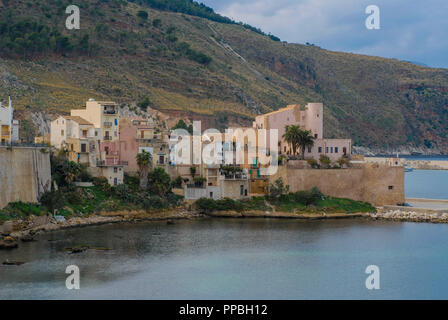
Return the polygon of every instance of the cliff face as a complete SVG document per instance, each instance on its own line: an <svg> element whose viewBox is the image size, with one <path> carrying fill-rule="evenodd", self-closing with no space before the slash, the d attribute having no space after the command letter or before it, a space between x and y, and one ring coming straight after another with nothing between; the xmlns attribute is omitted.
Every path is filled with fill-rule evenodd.
<svg viewBox="0 0 448 320"><path fill-rule="evenodd" d="M148 96L151 108L163 111L174 116L203 120L207 127L222 127L226 125L249 125L255 115L277 109L293 103L323 102L325 106L325 137L351 137L357 146L371 149L392 151L400 148L435 153L448 153L448 70L429 68L395 60L328 51L312 46L284 43L237 24L219 22L178 12L160 11L126 1L108 1L86 0L81 8L81 30L65 30L65 7L57 6L50 0L28 3L3 0L4 7L0 12L0 21L9 21L8 28L0 26L0 100L10 95L23 116L39 110L48 113L66 112L71 108L80 108L88 98L117 100L120 104L133 106ZM150 15L146 20L137 14L144 9Z"/></svg>

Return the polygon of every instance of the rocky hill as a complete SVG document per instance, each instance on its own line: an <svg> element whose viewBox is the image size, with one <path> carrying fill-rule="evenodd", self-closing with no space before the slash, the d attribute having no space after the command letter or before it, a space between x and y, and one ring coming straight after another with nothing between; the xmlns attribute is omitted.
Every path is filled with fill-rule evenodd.
<svg viewBox="0 0 448 320"><path fill-rule="evenodd" d="M360 150L393 151L399 149L417 152L448 153L448 70L430 68L396 60L329 51L310 45L290 44L250 26L235 22L214 13L211 9L188 0L175 0L168 6L168 0L91 0L79 1L55 0L24 1L0 0L0 100L6 100L9 94L13 97L19 117L31 119L24 122L25 130L32 130L33 122L29 114L37 112L52 113L67 112L70 108L79 107L89 98L115 100L134 111L151 107L174 117L202 119L207 125L221 128L229 124L249 125L255 115L277 109L291 103L323 102L325 106L325 137L351 137ZM65 29L66 7L71 3L80 5L81 13L81 30L69 30Z"/></svg>

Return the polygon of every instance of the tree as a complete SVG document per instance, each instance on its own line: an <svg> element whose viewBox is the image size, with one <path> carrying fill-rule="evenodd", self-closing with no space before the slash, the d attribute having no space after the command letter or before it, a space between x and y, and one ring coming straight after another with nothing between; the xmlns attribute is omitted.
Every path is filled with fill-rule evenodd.
<svg viewBox="0 0 448 320"><path fill-rule="evenodd" d="M301 130L300 134L299 135L299 139L298 144L300 148L301 152L301 159L304 160L305 158L305 151L307 147L313 147L314 143L314 139L315 139L312 134L311 131L307 130Z"/></svg>
<svg viewBox="0 0 448 320"><path fill-rule="evenodd" d="M196 167L190 167L190 173L193 179L194 179L196 172Z"/></svg>
<svg viewBox="0 0 448 320"><path fill-rule="evenodd" d="M148 97L145 97L142 101L138 102L137 105L142 111L146 111L148 106L150 105L150 101Z"/></svg>
<svg viewBox="0 0 448 320"><path fill-rule="evenodd" d="M143 10L139 10L141 11L138 11L137 16L142 19L145 20L149 19L148 18L148 12Z"/></svg>
<svg viewBox="0 0 448 320"><path fill-rule="evenodd" d="M295 125L286 126L286 131L283 137L285 141L289 143L293 152L293 155L296 155L298 149L300 148L301 152L301 159L304 160L305 151L307 147L312 147L314 144L314 138L312 135L311 131L306 130L302 130L299 126Z"/></svg>
<svg viewBox="0 0 448 320"><path fill-rule="evenodd" d="M165 196L165 195L171 191L172 183L170 177L165 171L163 168L156 168L148 174L148 178L149 190L152 194L155 194L161 197Z"/></svg>
<svg viewBox="0 0 448 320"><path fill-rule="evenodd" d="M139 168L140 186L141 189L146 190L148 182L148 172L150 168L151 168L153 163L153 159L151 153L147 152L143 149L142 152L137 154L137 164Z"/></svg>
<svg viewBox="0 0 448 320"><path fill-rule="evenodd" d="M193 126L191 125L188 126L185 122L184 120L180 119L174 127L172 127L172 130L181 129L183 129L187 131L191 134L193 134Z"/></svg>

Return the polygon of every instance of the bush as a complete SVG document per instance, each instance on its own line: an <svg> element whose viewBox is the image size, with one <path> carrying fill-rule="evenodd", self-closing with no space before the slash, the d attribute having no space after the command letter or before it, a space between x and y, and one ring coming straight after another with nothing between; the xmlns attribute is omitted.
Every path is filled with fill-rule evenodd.
<svg viewBox="0 0 448 320"><path fill-rule="evenodd" d="M151 193L160 196L164 196L171 191L172 183L170 177L165 171L163 168L156 168L148 174L148 188Z"/></svg>
<svg viewBox="0 0 448 320"><path fill-rule="evenodd" d="M148 18L148 12L143 10L139 10L141 11L138 11L137 16L142 19L145 20L149 19Z"/></svg>
<svg viewBox="0 0 448 320"><path fill-rule="evenodd" d="M312 158L308 159L307 158L307 163L313 168L319 168L319 163L317 162L318 161Z"/></svg>
<svg viewBox="0 0 448 320"><path fill-rule="evenodd" d="M328 156L321 154L319 159L321 164L324 168L328 168L330 166L331 162L330 158Z"/></svg>
<svg viewBox="0 0 448 320"><path fill-rule="evenodd" d="M214 200L209 198L202 198L198 200L195 203L198 209L199 209L205 212L211 212L216 210L217 208L216 204Z"/></svg>
<svg viewBox="0 0 448 320"><path fill-rule="evenodd" d="M289 193L289 185L286 185L285 187L283 180L280 178L273 183L275 184L270 184L269 189L269 198L272 200L278 200L281 196Z"/></svg>
<svg viewBox="0 0 448 320"><path fill-rule="evenodd" d="M182 186L183 179L179 176L173 181L173 187L176 188L181 188Z"/></svg>
<svg viewBox="0 0 448 320"><path fill-rule="evenodd" d="M320 190L316 187L312 188L314 189L303 191L298 191L295 193L293 195L295 201L306 206L313 205L317 203L318 201L322 199L323 195Z"/></svg>

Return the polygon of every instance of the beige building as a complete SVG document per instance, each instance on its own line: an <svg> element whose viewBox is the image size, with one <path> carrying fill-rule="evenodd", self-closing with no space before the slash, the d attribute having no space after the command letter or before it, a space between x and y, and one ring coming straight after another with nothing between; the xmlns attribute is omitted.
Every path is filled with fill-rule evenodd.
<svg viewBox="0 0 448 320"><path fill-rule="evenodd" d="M100 129L99 133L99 137L100 141L119 141L119 118L118 105L114 102L109 102L95 101L94 99L90 99L90 100L86 102L86 109L75 110L71 110L71 116L78 116L86 120L92 124L96 129Z"/></svg>
<svg viewBox="0 0 448 320"><path fill-rule="evenodd" d="M65 149L68 153L68 160L87 165L90 173L94 176L107 178L111 185L115 185L122 184L124 179L124 168L128 163L121 160L119 133L119 122L118 105L113 102L97 102L91 99L86 104L86 109L78 110L71 110L71 116L61 116L51 122L51 145L59 149Z"/></svg>
<svg viewBox="0 0 448 320"><path fill-rule="evenodd" d="M99 148L99 130L94 128L93 124L86 120L78 116L60 116L51 122L51 136L50 140L53 147L67 150L69 160L82 164L85 164L91 166L95 166L96 161Z"/></svg>
<svg viewBox="0 0 448 320"><path fill-rule="evenodd" d="M303 107L299 105L290 105L282 109L263 115L257 116L253 124L253 128L270 130L271 129L278 129L278 142L279 154L284 155L291 155L292 151L289 144L283 138L287 126L294 125L300 126L304 130L309 130L315 139L314 146L305 150L305 158L313 158L318 160L321 154L328 156L333 162L343 156L351 156L352 144L351 139L324 139L323 134L323 103L309 103Z"/></svg>

